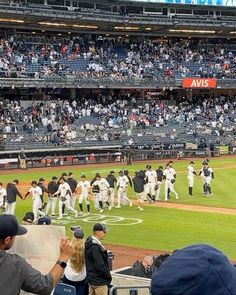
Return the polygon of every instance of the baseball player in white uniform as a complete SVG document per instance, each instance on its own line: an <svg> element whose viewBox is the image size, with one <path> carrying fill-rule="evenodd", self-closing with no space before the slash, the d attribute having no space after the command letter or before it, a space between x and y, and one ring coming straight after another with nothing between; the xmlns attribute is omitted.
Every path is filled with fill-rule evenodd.
<svg viewBox="0 0 236 295"><path fill-rule="evenodd" d="M147 183L145 189L146 189L146 193L150 198L151 199L150 203L154 203L155 202L155 198L156 190L155 191L157 184L157 174L155 170L154 171L150 165L147 165L146 167L147 171L145 172L146 180Z"/></svg>
<svg viewBox="0 0 236 295"><path fill-rule="evenodd" d="M132 207L132 203L130 199L127 196L127 192L128 188L129 180L127 176L122 173L124 172L120 172L120 175L117 182L118 192L118 202L116 208L121 208L121 204L125 202L129 203L129 206Z"/></svg>
<svg viewBox="0 0 236 295"><path fill-rule="evenodd" d="M74 209L71 206L71 197L72 193L69 185L65 180L62 176L59 181L60 183L57 193L56 191L52 196L53 197L59 194L59 218L57 219L62 219L63 217L63 215L62 210L64 204L66 208L69 211L73 212L75 215L75 217L78 217L78 212Z"/></svg>
<svg viewBox="0 0 236 295"><path fill-rule="evenodd" d="M197 176L196 171L194 169L194 162L192 161L191 160L188 166L187 173L188 173L187 176L188 183L189 193L190 198L193 194L194 179L194 175Z"/></svg>
<svg viewBox="0 0 236 295"><path fill-rule="evenodd" d="M109 184L105 178L101 178L101 176L98 172L96 175L96 181L91 185L93 186L91 187L98 186L100 190L99 193L99 204L100 208L99 213L102 213L104 211L103 207L103 203L107 204L108 208L108 210L111 210L111 208L110 204L108 200L108 194Z"/></svg>
<svg viewBox="0 0 236 295"><path fill-rule="evenodd" d="M24 198L25 199L30 193L32 196L33 204L33 208L34 220L35 222L38 218L38 217L46 215L39 209L41 209L43 204L42 201L41 197L43 193L41 188L38 186L37 181L32 181L31 183L31 187L27 193L26 194Z"/></svg>
<svg viewBox="0 0 236 295"><path fill-rule="evenodd" d="M87 180L85 175L81 175L81 179L78 183L76 188L76 192L78 189L80 194L79 199L79 207L82 213L83 213L83 201L85 202L87 209L87 214L90 214L90 205L89 198L91 190L91 186L89 181Z"/></svg>
<svg viewBox="0 0 236 295"><path fill-rule="evenodd" d="M204 161L200 172L199 175L201 175L203 182L203 196L211 196L213 195L211 189L211 182L214 177L214 173L213 170L209 165L207 161Z"/></svg>
<svg viewBox="0 0 236 295"><path fill-rule="evenodd" d="M163 175L165 182L165 197L164 201L168 201L168 189L175 194L176 199L178 199L178 194L174 189L174 184L176 177L176 173L175 169L169 166L169 164L167 164L165 170L164 169Z"/></svg>
<svg viewBox="0 0 236 295"><path fill-rule="evenodd" d="M2 183L0 183L0 208L4 210L5 208L6 194L6 189L4 188Z"/></svg>

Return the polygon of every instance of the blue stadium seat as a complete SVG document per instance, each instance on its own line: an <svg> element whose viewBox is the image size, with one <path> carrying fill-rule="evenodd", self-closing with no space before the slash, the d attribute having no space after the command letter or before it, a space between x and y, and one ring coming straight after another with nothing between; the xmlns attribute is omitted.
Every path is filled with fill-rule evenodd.
<svg viewBox="0 0 236 295"><path fill-rule="evenodd" d="M56 286L55 290L54 291L53 295L76 295L76 291L75 287L67 284L62 283L58 283Z"/></svg>

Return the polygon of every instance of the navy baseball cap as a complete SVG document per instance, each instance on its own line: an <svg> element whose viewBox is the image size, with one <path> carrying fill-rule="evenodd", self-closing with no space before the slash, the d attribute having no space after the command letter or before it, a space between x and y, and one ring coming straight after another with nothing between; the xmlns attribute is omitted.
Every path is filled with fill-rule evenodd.
<svg viewBox="0 0 236 295"><path fill-rule="evenodd" d="M2 239L11 236L23 235L27 233L27 229L24 227L19 225L19 224L15 216L14 215L6 214L2 214L4 215L0 215L0 239Z"/></svg>
<svg viewBox="0 0 236 295"><path fill-rule="evenodd" d="M82 229L80 228L76 228L73 232L74 237L78 239L83 239L84 237L84 233Z"/></svg>
<svg viewBox="0 0 236 295"><path fill-rule="evenodd" d="M93 232L98 231L102 231L106 233L107 231L107 229L104 224L100 223L95 223L97 224L94 224L93 228Z"/></svg>
<svg viewBox="0 0 236 295"><path fill-rule="evenodd" d="M232 295L236 294L236 269L222 252L212 246L204 244L195 244L177 251L166 260L159 269L153 273L151 284L151 295L224 295Z"/></svg>

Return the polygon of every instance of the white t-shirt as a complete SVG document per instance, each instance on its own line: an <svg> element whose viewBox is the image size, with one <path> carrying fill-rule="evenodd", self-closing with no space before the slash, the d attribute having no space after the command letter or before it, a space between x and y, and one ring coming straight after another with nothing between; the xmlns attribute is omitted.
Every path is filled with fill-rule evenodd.
<svg viewBox="0 0 236 295"><path fill-rule="evenodd" d="M65 269L64 274L68 280L73 281L81 281L85 279L86 277L86 270L85 263L79 273L71 267L71 265L70 260L69 260Z"/></svg>
<svg viewBox="0 0 236 295"><path fill-rule="evenodd" d="M93 184L93 186L97 186L96 185L99 187L100 191L104 191L108 189L110 186L106 179L102 178L101 180L96 180Z"/></svg>
<svg viewBox="0 0 236 295"><path fill-rule="evenodd" d="M5 195L6 197L6 189L5 188L1 188L0 191L0 207L3 206L4 198Z"/></svg>
<svg viewBox="0 0 236 295"><path fill-rule="evenodd" d="M127 176L125 175L120 177L119 178L117 184L118 187L120 188L124 188L128 186L129 182L129 180Z"/></svg>
<svg viewBox="0 0 236 295"><path fill-rule="evenodd" d="M79 181L77 185L78 186L76 187L81 189L81 194L86 194L86 196L89 192L90 186L90 182L88 181Z"/></svg>
<svg viewBox="0 0 236 295"><path fill-rule="evenodd" d="M174 179L174 175L176 174L175 169L173 168L168 169L166 168L163 173L164 177L165 176L167 181L169 181L173 179Z"/></svg>
<svg viewBox="0 0 236 295"><path fill-rule="evenodd" d="M32 199L35 200L37 199L38 200L40 199L41 200L40 196L43 194L42 189L38 186L34 187L31 187L29 190L29 191L32 195Z"/></svg>
<svg viewBox="0 0 236 295"><path fill-rule="evenodd" d="M148 183L156 183L157 179L157 175L156 171L153 170L149 171L151 170L147 170L145 174L148 179Z"/></svg>

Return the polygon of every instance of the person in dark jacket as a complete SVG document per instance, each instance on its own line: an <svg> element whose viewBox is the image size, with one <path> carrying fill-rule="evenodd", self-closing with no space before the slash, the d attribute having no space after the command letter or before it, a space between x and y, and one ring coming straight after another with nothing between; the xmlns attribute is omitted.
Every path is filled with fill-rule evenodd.
<svg viewBox="0 0 236 295"><path fill-rule="evenodd" d="M163 178L163 166L159 166L157 170L156 169L157 179L157 187L155 195L156 196L156 200L160 200L160 194L161 186Z"/></svg>
<svg viewBox="0 0 236 295"><path fill-rule="evenodd" d="M93 236L86 239L85 246L85 257L87 274L87 278L89 285L89 295L108 295L108 287L110 284L112 279L109 268L108 257L107 251L101 242L104 238L106 234L106 230L105 225L100 223L96 223L93 227Z"/></svg>
<svg viewBox="0 0 236 295"><path fill-rule="evenodd" d="M45 185L44 186L45 179L43 178L39 178L38 186L41 188L42 192L41 198L43 205L41 209L44 209L46 207L47 203L45 202L44 201L43 196L44 198L44 193L47 193L48 195L49 192Z"/></svg>
<svg viewBox="0 0 236 295"><path fill-rule="evenodd" d="M19 184L19 181L16 179L11 182L13 183L8 183L6 189L6 213L14 215L15 211L16 204L16 200L17 194L22 200L23 198L21 194L16 186L17 185Z"/></svg>
<svg viewBox="0 0 236 295"><path fill-rule="evenodd" d="M138 210L144 210L143 206L144 198L145 200L144 183L145 181L142 173L136 171L135 173L135 177L132 179L134 191L136 194L137 199L138 203Z"/></svg>
<svg viewBox="0 0 236 295"><path fill-rule="evenodd" d="M46 214L47 216L50 209L51 207L51 216L54 217L55 217L55 212L57 201L57 197L59 196L53 196L58 190L59 186L57 182L59 177L53 176L51 181L48 184L48 188L47 186L48 192L48 202L46 208Z"/></svg>
<svg viewBox="0 0 236 295"><path fill-rule="evenodd" d="M110 172L106 179L109 184L109 188L110 200L110 206L113 207L114 207L114 203L115 191L115 183L117 183L117 180L115 176L114 177L115 172L114 171L110 171Z"/></svg>
<svg viewBox="0 0 236 295"><path fill-rule="evenodd" d="M73 177L73 173L71 172L69 172L67 181L71 189L72 194L71 199L71 204L72 208L75 208L76 195L75 194L76 188L78 183L77 182Z"/></svg>
<svg viewBox="0 0 236 295"><path fill-rule="evenodd" d="M139 277L147 278L151 278L153 273L153 257L151 256L145 256L142 262L137 261L133 266L131 270L131 275Z"/></svg>

